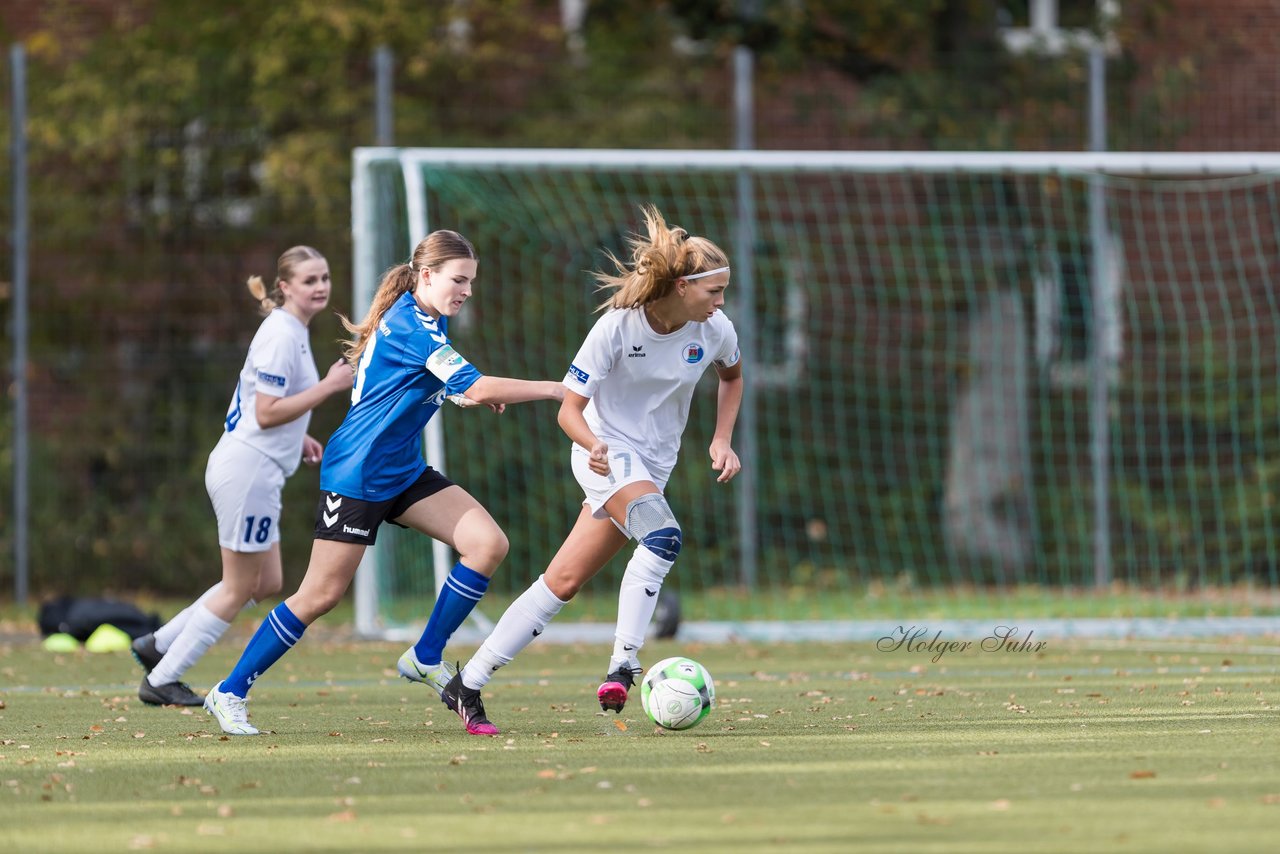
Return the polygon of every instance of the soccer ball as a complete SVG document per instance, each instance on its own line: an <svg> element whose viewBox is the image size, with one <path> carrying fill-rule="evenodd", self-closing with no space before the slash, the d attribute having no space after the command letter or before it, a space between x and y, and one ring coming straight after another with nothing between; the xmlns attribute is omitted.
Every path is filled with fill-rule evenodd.
<svg viewBox="0 0 1280 854"><path fill-rule="evenodd" d="M682 657L673 657L662 660L649 669L641 684L641 700L644 710L651 721L661 727L672 730L685 730L694 727L707 717L714 705L715 693L712 677L698 662Z"/></svg>

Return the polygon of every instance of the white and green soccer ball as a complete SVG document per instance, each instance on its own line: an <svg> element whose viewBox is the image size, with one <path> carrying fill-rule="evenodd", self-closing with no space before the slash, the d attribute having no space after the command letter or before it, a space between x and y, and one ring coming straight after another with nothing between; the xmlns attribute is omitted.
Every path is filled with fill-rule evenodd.
<svg viewBox="0 0 1280 854"><path fill-rule="evenodd" d="M701 664L689 658L673 657L663 660L652 666L641 683L641 699L643 708L650 720L662 728L673 730L688 730L703 721L714 706L715 690L711 675Z"/></svg>

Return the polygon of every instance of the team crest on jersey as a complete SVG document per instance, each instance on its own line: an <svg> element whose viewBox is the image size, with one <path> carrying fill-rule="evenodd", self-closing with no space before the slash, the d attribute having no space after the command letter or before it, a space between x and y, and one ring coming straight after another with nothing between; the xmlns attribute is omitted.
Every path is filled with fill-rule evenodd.
<svg viewBox="0 0 1280 854"><path fill-rule="evenodd" d="M686 362L690 364L697 364L703 359L705 352L701 344L693 342L686 346L683 353L683 357Z"/></svg>

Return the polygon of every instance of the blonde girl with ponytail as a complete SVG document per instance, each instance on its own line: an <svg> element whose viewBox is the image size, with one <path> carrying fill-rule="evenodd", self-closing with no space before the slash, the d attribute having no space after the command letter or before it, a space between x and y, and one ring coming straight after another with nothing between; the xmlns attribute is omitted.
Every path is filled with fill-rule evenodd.
<svg viewBox="0 0 1280 854"><path fill-rule="evenodd" d="M205 483L214 509L221 553L222 579L190 606L152 634L134 640L132 653L147 672L140 685L139 698L150 705L199 706L205 701L180 679L226 630L238 612L280 592L283 576L279 541L283 484L302 462L319 463L325 449L307 430L311 411L329 397L351 389L353 372L342 358L332 364L323 380L319 378L308 334L309 322L329 305L331 278L327 260L314 247L294 246L279 256L276 276L269 291L260 276L249 277L247 285L265 317L252 340L225 418L223 435L209 457Z"/></svg>
<svg viewBox="0 0 1280 854"><path fill-rule="evenodd" d="M542 631L571 597L632 539L637 542L621 582L614 647L596 696L603 710L620 713L642 669L637 659L664 580L682 548L682 530L663 492L677 459L695 384L710 365L718 376L716 429L708 449L711 470L721 484L738 474L742 464L730 443L743 393L742 365L734 325L721 311L731 274L727 255L714 242L667 223L656 207L642 208L646 234L633 236L629 260L608 255L614 270L594 274L599 286L611 294L566 373L558 423L572 442L570 466L584 493L583 507L565 541L544 572L504 613L487 639L460 673L460 691L478 701L480 689Z"/></svg>

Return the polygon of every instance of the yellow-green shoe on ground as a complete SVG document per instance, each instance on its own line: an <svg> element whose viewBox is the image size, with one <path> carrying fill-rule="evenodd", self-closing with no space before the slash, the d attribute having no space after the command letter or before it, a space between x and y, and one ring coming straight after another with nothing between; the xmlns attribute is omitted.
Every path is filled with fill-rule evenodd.
<svg viewBox="0 0 1280 854"><path fill-rule="evenodd" d="M456 667L443 661L433 665L423 665L417 658L414 648L410 647L400 658L397 665L398 671L403 678L426 685L433 689L438 695L442 694L445 687L456 673Z"/></svg>

